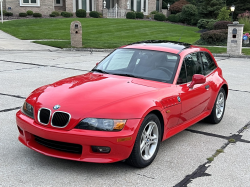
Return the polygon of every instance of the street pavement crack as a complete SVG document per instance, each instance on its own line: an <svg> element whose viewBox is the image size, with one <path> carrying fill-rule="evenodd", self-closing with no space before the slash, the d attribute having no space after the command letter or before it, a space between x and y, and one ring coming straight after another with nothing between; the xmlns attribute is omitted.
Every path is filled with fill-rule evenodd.
<svg viewBox="0 0 250 187"><path fill-rule="evenodd" d="M211 176L211 174L206 173L206 171L210 166L212 162L213 161L206 161L205 163L199 166L198 167L192 174L188 175L182 180L173 187L187 187L187 185L195 179L201 177L207 176ZM246 129L250 128L250 122L249 122L239 130L238 129L237 134L233 134L232 136L224 136L211 133L210 133L199 131L188 129L185 130L194 133L206 135L214 137L221 138L229 140L230 139L235 139L234 144L238 142L249 143L250 143L250 141L245 140L241 139L242 137L241 133L243 133ZM221 150L223 150L230 144L231 144L228 140L226 143L222 145ZM214 153L213 157L219 156L215 154Z"/></svg>
<svg viewBox="0 0 250 187"><path fill-rule="evenodd" d="M21 99L26 99L26 98L18 95L14 95L8 94L0 93L0 95L6 96L13 97Z"/></svg>
<svg viewBox="0 0 250 187"><path fill-rule="evenodd" d="M136 175L137 175L151 179L155 179L155 178L141 174L136 173Z"/></svg>
<svg viewBox="0 0 250 187"><path fill-rule="evenodd" d="M33 63L19 62L14 61L0 60L0 61L12 63L23 64L27 65L31 65L43 67L51 67L63 69L75 70L80 71L85 71L89 72L89 70L80 69L74 68L69 68L63 67L52 65L35 64ZM25 68L28 69L33 69L31 68ZM0 71L0 72L4 72L2 71ZM22 69L17 69L20 70ZM24 67L23 69L25 69ZM7 71L6 69L5 71Z"/></svg>
<svg viewBox="0 0 250 187"><path fill-rule="evenodd" d="M36 64L32 63L21 62L11 61L4 60L0 60L0 61L12 63L23 64L28 65L32 65L39 66L46 67L47 65Z"/></svg>
<svg viewBox="0 0 250 187"><path fill-rule="evenodd" d="M200 134L213 137L219 138L227 140L234 139L236 143L237 142L250 143L250 141L242 139L242 135L238 134L234 134L230 136L225 136L211 133L200 131L190 129L186 129L186 131L188 131L192 133Z"/></svg>
<svg viewBox="0 0 250 187"><path fill-rule="evenodd" d="M231 91L235 91L240 92L250 93L250 91L245 91L232 89L228 89Z"/></svg>
<svg viewBox="0 0 250 187"><path fill-rule="evenodd" d="M186 176L184 179L174 186L175 187L185 187L194 179L201 177L207 176L211 176L211 174L206 173L206 171L210 165L207 166L208 163L209 165L209 161L207 161L207 162L201 165L191 174Z"/></svg>
<svg viewBox="0 0 250 187"><path fill-rule="evenodd" d="M0 109L0 113L5 112L7 112L20 109L22 107L14 107L16 108L12 108L1 110Z"/></svg>

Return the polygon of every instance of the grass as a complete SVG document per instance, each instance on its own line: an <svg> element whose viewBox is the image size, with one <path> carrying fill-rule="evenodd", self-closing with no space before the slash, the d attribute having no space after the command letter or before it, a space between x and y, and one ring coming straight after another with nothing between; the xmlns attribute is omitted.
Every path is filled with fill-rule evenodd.
<svg viewBox="0 0 250 187"><path fill-rule="evenodd" d="M215 47L205 46L205 48L206 48L212 52L213 53L219 54L223 53L227 53L227 48L225 47ZM250 48L242 48L242 53L245 55L250 55Z"/></svg>
<svg viewBox="0 0 250 187"><path fill-rule="evenodd" d="M250 19L246 17L242 18L240 18L239 21L240 24L244 24L244 30L245 32L250 30Z"/></svg>
<svg viewBox="0 0 250 187"><path fill-rule="evenodd" d="M134 42L146 40L168 40L177 41L181 38L181 42L193 43L199 39L200 34L196 32L199 28L179 25L162 22L138 20L118 19L97 19L75 18L68 18L60 19L57 18L53 19L30 19L14 20L3 23L5 24L0 24L0 29L20 39L27 40L69 40L67 41L36 41L36 43L58 47L62 48L66 47L70 47L70 26L71 22L77 20L81 22L83 31L83 45L87 48L114 48Z"/></svg>

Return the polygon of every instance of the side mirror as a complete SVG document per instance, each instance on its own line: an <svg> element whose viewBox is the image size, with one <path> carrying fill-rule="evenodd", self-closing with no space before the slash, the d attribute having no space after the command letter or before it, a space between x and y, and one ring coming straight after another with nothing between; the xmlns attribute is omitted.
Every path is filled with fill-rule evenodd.
<svg viewBox="0 0 250 187"><path fill-rule="evenodd" d="M95 64L97 65L96 66L100 63L99 62Z"/></svg>
<svg viewBox="0 0 250 187"><path fill-rule="evenodd" d="M207 81L206 80L205 76L204 76L200 74L194 74L192 78L192 82L191 83L188 87L191 89L193 88L195 84L203 84Z"/></svg>

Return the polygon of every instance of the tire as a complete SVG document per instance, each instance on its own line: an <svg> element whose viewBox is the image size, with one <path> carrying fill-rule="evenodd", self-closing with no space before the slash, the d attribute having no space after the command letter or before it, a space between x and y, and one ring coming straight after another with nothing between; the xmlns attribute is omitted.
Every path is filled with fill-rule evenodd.
<svg viewBox="0 0 250 187"><path fill-rule="evenodd" d="M145 117L145 118L138 132L136 140L132 151L130 157L125 161L129 164L133 166L138 168L142 168L146 167L152 163L156 156L158 151L161 139L161 126L160 122L158 118L155 114L150 114Z"/></svg>
<svg viewBox="0 0 250 187"><path fill-rule="evenodd" d="M210 123L214 124L218 124L222 119L225 111L226 101L226 97L225 90L222 88L221 88L217 96L216 100L214 104L213 109L211 113L207 118Z"/></svg>

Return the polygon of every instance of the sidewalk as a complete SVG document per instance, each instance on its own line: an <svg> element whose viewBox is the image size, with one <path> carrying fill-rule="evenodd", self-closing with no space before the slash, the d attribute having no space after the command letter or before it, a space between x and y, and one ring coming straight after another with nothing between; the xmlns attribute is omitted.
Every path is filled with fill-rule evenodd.
<svg viewBox="0 0 250 187"><path fill-rule="evenodd" d="M0 50L7 50L24 51L30 50L33 51L41 51L56 50L60 50L60 49L48 46L32 43L31 41L21 40L6 33L0 30Z"/></svg>

